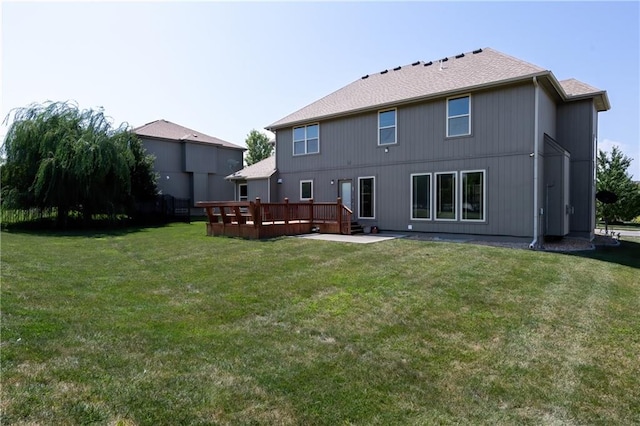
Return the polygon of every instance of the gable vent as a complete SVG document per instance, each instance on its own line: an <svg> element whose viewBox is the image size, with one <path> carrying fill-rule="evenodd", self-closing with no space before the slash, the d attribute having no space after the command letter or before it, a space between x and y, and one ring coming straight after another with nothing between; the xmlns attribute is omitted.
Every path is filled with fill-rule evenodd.
<svg viewBox="0 0 640 426"><path fill-rule="evenodd" d="M420 61L415 61L417 62L412 63L412 66L415 66L420 64Z"/></svg>
<svg viewBox="0 0 640 426"><path fill-rule="evenodd" d="M460 58L464 57L466 55L463 53L460 54L455 56L455 58L459 59Z"/></svg>
<svg viewBox="0 0 640 426"><path fill-rule="evenodd" d="M471 53L476 54L483 52L482 51L482 49L478 49L476 50L475 50Z"/></svg>
<svg viewBox="0 0 640 426"><path fill-rule="evenodd" d="M360 78L362 79L366 79L370 76L369 75L365 75Z"/></svg>
<svg viewBox="0 0 640 426"><path fill-rule="evenodd" d="M401 66L399 66L395 68L392 70L397 71L401 69Z"/></svg>
<svg viewBox="0 0 640 426"><path fill-rule="evenodd" d="M383 70L385 71L380 72L380 74L385 74L389 71L387 70Z"/></svg>
<svg viewBox="0 0 640 426"><path fill-rule="evenodd" d="M433 64L433 62L431 61L429 62L424 64L424 66L429 66Z"/></svg>

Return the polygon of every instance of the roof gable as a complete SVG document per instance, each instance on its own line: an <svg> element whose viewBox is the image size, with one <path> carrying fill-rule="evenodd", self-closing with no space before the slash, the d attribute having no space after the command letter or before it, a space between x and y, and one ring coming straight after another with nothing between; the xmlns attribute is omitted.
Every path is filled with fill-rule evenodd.
<svg viewBox="0 0 640 426"><path fill-rule="evenodd" d="M267 129L274 129L315 120L379 108L452 94L470 90L524 80L536 76L547 76L555 80L551 72L540 67L489 48L485 48L455 56L427 62L418 61L408 65L382 71L371 75L367 75L287 116L271 124ZM567 93L560 93L563 98L568 98Z"/></svg>
<svg viewBox="0 0 640 426"><path fill-rule="evenodd" d="M190 129L163 119L148 123L132 130L139 136L164 139L179 142L187 141L192 142L218 145L227 148L245 150L245 148L209 135Z"/></svg>

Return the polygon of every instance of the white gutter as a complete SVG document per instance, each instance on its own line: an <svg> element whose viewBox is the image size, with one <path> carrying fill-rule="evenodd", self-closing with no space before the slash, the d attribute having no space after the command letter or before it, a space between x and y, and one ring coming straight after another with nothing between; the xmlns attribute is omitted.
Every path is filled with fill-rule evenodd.
<svg viewBox="0 0 640 426"><path fill-rule="evenodd" d="M539 231L538 183L539 141L539 134L539 87L537 77L533 76L534 92L534 109L535 107L534 116L534 150L533 154L534 162L533 190L534 202L534 217L533 230L534 238L528 247L531 249L535 249L539 248L539 243L538 239Z"/></svg>

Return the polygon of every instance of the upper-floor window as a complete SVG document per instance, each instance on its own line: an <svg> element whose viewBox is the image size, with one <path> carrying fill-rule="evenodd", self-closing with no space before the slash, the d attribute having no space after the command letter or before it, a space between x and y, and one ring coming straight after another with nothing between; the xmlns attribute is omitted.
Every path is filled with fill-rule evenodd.
<svg viewBox="0 0 640 426"><path fill-rule="evenodd" d="M311 180L301 180L300 183L300 199L303 200L309 200L313 198L313 181Z"/></svg>
<svg viewBox="0 0 640 426"><path fill-rule="evenodd" d="M378 114L378 144L380 145L395 144L397 141L396 112L395 108L391 110L381 111Z"/></svg>
<svg viewBox="0 0 640 426"><path fill-rule="evenodd" d="M462 136L471 134L471 114L470 95L459 97L447 99L447 137Z"/></svg>
<svg viewBox="0 0 640 426"><path fill-rule="evenodd" d="M319 153L319 124L314 124L310 125L297 127L293 128L293 155L299 155Z"/></svg>

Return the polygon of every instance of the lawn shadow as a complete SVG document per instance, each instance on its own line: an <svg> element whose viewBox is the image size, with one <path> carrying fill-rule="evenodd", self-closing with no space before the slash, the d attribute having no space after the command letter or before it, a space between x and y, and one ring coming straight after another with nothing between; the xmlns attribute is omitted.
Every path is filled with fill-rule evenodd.
<svg viewBox="0 0 640 426"><path fill-rule="evenodd" d="M13 227L6 229L2 229L3 234L4 233L54 237L68 237L91 238L101 238L109 236L124 236L141 232L150 229L162 228L171 225L171 223L152 223L154 224L120 226L110 227L93 227L73 229L54 229L44 228L46 229L23 227Z"/></svg>
<svg viewBox="0 0 640 426"><path fill-rule="evenodd" d="M584 251L564 252L564 254L578 257L594 259L630 267L640 269L640 242L636 241L631 241L621 240L620 245L616 246L605 245L603 246L596 246L596 250Z"/></svg>

